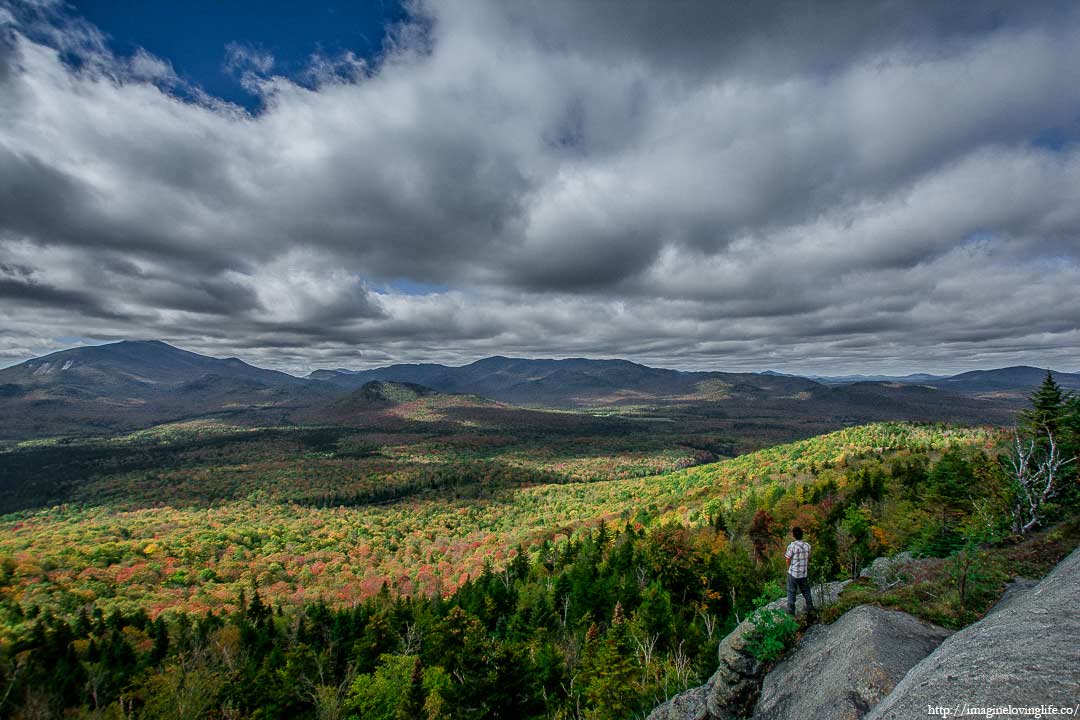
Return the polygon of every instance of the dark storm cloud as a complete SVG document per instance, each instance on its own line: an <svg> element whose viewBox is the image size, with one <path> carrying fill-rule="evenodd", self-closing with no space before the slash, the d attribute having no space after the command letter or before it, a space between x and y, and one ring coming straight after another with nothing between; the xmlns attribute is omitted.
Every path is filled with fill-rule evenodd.
<svg viewBox="0 0 1080 720"><path fill-rule="evenodd" d="M37 282L20 269L5 265L0 265L0 298L7 302L14 302L31 307L45 307L83 314L94 318L111 321L129 321L135 318L114 312L102 306L92 293L55 287Z"/></svg>
<svg viewBox="0 0 1080 720"><path fill-rule="evenodd" d="M733 72L756 79L806 73L826 75L862 58L876 56L897 46L912 48L928 58L948 51L949 45L969 41L1005 26L1017 28L1069 18L1070 2L1017 3L1006 0L979 0L962 6L949 0L922 1L916 11L907 3L836 0L827 4L790 0L767 2L701 2L686 0L658 3L647 0L599 0L584 3L573 0L528 0L507 5L506 13L517 23L531 30L539 43L551 49L594 55L615 62L642 57L652 66L681 74Z"/></svg>
<svg viewBox="0 0 1080 720"><path fill-rule="evenodd" d="M0 356L12 359L64 345L63 337L159 337L193 349L292 369L423 360L465 362L487 354L625 356L666 366L844 371L956 370L1003 361L1072 366L1080 344L1080 89L1071 78L1080 63L1080 10L1072 3L934 2L912 7L893 2L499 2L451 0L414 4L413 23L397 30L376 66L349 56L320 58L297 80L274 75L275 60L255 46L232 46L226 61L265 105L256 116L208 96L178 78L167 60L139 50L127 59L111 54L100 32L51 3L0 2L0 259L5 327Z"/></svg>
<svg viewBox="0 0 1080 720"><path fill-rule="evenodd" d="M257 293L251 288L221 279L194 280L191 284L178 284L170 283L146 293L145 299L156 306L199 314L222 315L240 314L260 309Z"/></svg>

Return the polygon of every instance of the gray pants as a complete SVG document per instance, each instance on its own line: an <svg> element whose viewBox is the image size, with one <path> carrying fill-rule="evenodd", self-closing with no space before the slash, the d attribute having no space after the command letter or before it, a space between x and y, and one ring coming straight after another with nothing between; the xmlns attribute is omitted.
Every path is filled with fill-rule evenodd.
<svg viewBox="0 0 1080 720"><path fill-rule="evenodd" d="M813 612L814 608L811 593L811 587L808 578L796 578L788 574L787 577L787 598L788 610L791 615L795 616L796 596L797 590L801 591L806 603L806 608L808 612Z"/></svg>

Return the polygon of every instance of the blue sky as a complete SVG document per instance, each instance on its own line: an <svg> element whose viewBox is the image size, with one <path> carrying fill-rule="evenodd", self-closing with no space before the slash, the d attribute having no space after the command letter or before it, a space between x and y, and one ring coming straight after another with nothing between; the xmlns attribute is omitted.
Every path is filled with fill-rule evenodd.
<svg viewBox="0 0 1080 720"><path fill-rule="evenodd" d="M109 39L111 47L120 56L131 56L139 47L170 62L180 78L197 85L213 95L256 111L261 98L243 88L238 73L227 69L227 48L234 44L273 56L275 73L299 77L307 67L314 52L333 57L347 51L375 63L382 52L387 30L408 17L400 3L389 0L367 0L349 3L308 2L276 0L249 2L230 0L79 0L70 4L74 12L98 27Z"/></svg>
<svg viewBox="0 0 1080 720"><path fill-rule="evenodd" d="M0 366L57 350L72 343L155 338L192 350L297 372L404 362L466 363L489 355L540 357L619 357L664 367L825 374L955 372L1023 364L1075 371L1080 353L1080 144L1080 3L930 0L916 4L872 0L716 2L637 0L417 0L352 4L0 0Z"/></svg>

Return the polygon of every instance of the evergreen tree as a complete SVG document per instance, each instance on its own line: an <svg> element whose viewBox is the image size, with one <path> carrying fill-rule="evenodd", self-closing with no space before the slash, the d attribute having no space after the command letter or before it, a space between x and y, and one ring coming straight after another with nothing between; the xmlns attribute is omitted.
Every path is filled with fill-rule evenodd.
<svg viewBox="0 0 1080 720"><path fill-rule="evenodd" d="M627 626L622 617L621 606L617 605L610 629L602 638L595 637L590 627L591 640L587 639L582 664L584 695L587 705L585 717L591 720L623 720L632 716L639 708L636 687L640 672L633 659L634 654Z"/></svg>
<svg viewBox="0 0 1080 720"><path fill-rule="evenodd" d="M152 630L153 646L151 654L151 661L155 664L159 663L167 657L169 646L169 637L167 628L161 616L154 621Z"/></svg>
<svg viewBox="0 0 1080 720"><path fill-rule="evenodd" d="M424 677L423 666L420 658L416 656L408 684L401 702L398 706L395 713L395 720L415 720L422 717L424 713L425 695L423 684Z"/></svg>
<svg viewBox="0 0 1080 720"><path fill-rule="evenodd" d="M934 537L927 538L927 550L942 557L960 546L961 540L956 527L959 518L971 510L973 489L975 478L971 462L965 454L957 449L946 452L930 472L927 482L926 500L939 513L940 525Z"/></svg>
<svg viewBox="0 0 1080 720"><path fill-rule="evenodd" d="M1020 423L1022 431L1031 436L1042 439L1049 431L1056 437L1059 433L1065 412L1065 403L1069 399L1067 395L1054 379L1052 373L1048 370L1045 379L1041 385L1030 397L1032 408L1020 414Z"/></svg>
<svg viewBox="0 0 1080 720"><path fill-rule="evenodd" d="M642 601L635 614L635 623L646 637L656 636L660 647L667 647L673 638L675 621L670 594L656 581L652 581L642 593ZM621 605L616 607L621 610Z"/></svg>
<svg viewBox="0 0 1080 720"><path fill-rule="evenodd" d="M1060 438L1062 453L1065 457L1074 457L1080 454L1080 396L1070 395L1063 405L1061 417Z"/></svg>

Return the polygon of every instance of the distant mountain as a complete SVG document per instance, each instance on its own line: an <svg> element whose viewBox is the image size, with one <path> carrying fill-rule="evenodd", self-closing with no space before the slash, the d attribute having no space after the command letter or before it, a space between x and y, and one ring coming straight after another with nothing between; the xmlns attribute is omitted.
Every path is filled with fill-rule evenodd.
<svg viewBox="0 0 1080 720"><path fill-rule="evenodd" d="M0 370L0 409L8 420L0 430L0 438L75 432L109 431L144 426L151 423L221 410L271 406L300 398L313 384L308 381L275 371L254 367L236 358L218 359L183 350L159 341L122 341L117 343L64 350Z"/></svg>
<svg viewBox="0 0 1080 720"><path fill-rule="evenodd" d="M846 375L842 376L808 375L803 377L827 385L835 385L872 382L925 385L965 394L1005 393L1010 394L1028 394L1042 383L1048 370L1027 366L1015 366L999 369L971 371L952 376L941 376L923 373L918 373L901 376L875 375ZM1055 380L1066 390L1080 390L1080 373L1068 373L1051 370ZM773 371L765 371L762 375L772 375L782 377L799 377Z"/></svg>
<svg viewBox="0 0 1080 720"><path fill-rule="evenodd" d="M437 390L443 399L481 396L516 405L607 410L620 416L675 420L700 428L702 433L725 433L728 437L753 438L762 444L843 426L879 420L901 420L1001 424L1011 423L1023 402L1013 397L983 398L960 394L922 384L867 381L829 385L805 378L774 373L686 372L653 368L622 360L529 360L493 356L461 367L437 365L397 365L365 371L320 371L311 375L320 383L355 393L326 411L311 410L310 420L385 426L390 420L386 414L401 418L402 413L390 408L376 418L373 404L356 400L356 393L373 381L417 384ZM428 403L438 416L489 420L497 411L490 407L435 409L436 403ZM522 417L511 417L504 408L502 422L521 422Z"/></svg>
<svg viewBox="0 0 1080 720"><path fill-rule="evenodd" d="M517 417L506 404L552 408L595 408L659 418L698 418L734 434L749 432L768 434L794 425L813 433L849 423L893 419L1007 423L1046 372L1030 366L971 372L944 379L924 374L904 376L844 376L813 379L774 372L756 373L690 372L650 367L624 360L528 359L493 356L459 367L432 364L402 364L368 370L316 370L307 379L252 366L236 358L214 358L176 348L159 341L125 341L106 345L63 350L0 371L0 440L67 434L108 433L203 415L228 415L233 422L270 424L346 422L358 426L397 427L410 422L527 423L539 426L548 421L536 413ZM1080 374L1054 373L1065 389L1080 389Z"/></svg>
<svg viewBox="0 0 1080 720"><path fill-rule="evenodd" d="M902 376L875 375L820 376L816 375L806 376L811 379L826 384L841 384L861 382L877 382L911 384L927 384L943 379L947 376L940 376L923 373L916 373Z"/></svg>
<svg viewBox="0 0 1080 720"><path fill-rule="evenodd" d="M1029 392L1039 386L1046 377L1047 370L1028 366L1015 366L1000 369L972 371L941 379L928 383L937 387L955 392L970 393L1006 393ZM1054 379L1062 387L1068 390L1080 390L1080 373L1068 373L1052 371Z"/></svg>
<svg viewBox="0 0 1080 720"><path fill-rule="evenodd" d="M75 387L104 396L119 387L140 390L180 386L210 374L222 379L253 381L265 386L278 387L305 385L303 380L281 372L254 367L236 358L219 359L180 349L160 341L121 341L115 343L64 350L0 370L0 383L16 384L31 388Z"/></svg>
<svg viewBox="0 0 1080 720"><path fill-rule="evenodd" d="M453 367L435 364L403 364L362 371L316 371L308 377L344 388L357 388L372 380L416 383L446 393L466 393L517 404L571 407L598 404L623 403L660 398L704 399L719 394L793 394L817 387L818 383L803 378L745 373L689 372L654 368L623 360L562 359L525 359L494 356L460 367Z"/></svg>

